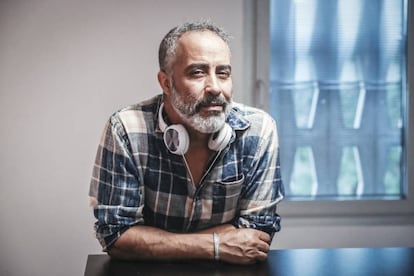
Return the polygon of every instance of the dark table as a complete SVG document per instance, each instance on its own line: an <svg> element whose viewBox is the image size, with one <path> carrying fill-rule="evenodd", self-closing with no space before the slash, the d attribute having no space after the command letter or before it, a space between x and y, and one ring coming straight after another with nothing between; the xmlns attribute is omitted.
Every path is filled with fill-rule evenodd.
<svg viewBox="0 0 414 276"><path fill-rule="evenodd" d="M344 248L340 249L308 249L270 250L267 261L251 265L234 265L211 261L176 261L172 262L148 261L129 262L112 260L106 255L89 255L84 276L124 276L135 275L178 275L182 276L191 275L233 275L237 276L252 275L258 276L263 275L331 275L335 276L342 275L352 276L359 275L391 275L395 276L404 275L414 275L414 248Z"/></svg>

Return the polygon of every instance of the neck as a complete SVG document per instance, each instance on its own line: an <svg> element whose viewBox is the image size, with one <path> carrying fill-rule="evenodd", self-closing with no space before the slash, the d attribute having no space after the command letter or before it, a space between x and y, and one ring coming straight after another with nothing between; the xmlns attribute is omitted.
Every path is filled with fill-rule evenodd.
<svg viewBox="0 0 414 276"><path fill-rule="evenodd" d="M187 131L188 131L191 142L190 143L190 147L208 147L207 145L211 134L207 133L202 133L186 126Z"/></svg>

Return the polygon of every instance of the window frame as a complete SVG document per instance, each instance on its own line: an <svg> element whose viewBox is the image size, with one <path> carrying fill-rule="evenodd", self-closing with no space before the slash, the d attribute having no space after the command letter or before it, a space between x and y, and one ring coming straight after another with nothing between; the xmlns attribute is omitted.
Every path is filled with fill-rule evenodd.
<svg viewBox="0 0 414 276"><path fill-rule="evenodd" d="M302 223L310 224L315 223L320 224L324 222L338 224L342 223L377 224L414 224L414 92L414 51L409 49L414 49L414 3L407 1L408 6L407 57L407 112L406 116L407 128L404 134L406 143L405 168L403 179L407 186L406 196L401 199L377 199L341 200L325 199L293 200L285 199L279 206L278 212L285 218ZM244 65L245 70L243 83L246 88L242 96L243 100L247 103L267 111L269 107L265 104L269 102L270 35L269 20L270 0L244 0L245 12L244 31L245 58Z"/></svg>

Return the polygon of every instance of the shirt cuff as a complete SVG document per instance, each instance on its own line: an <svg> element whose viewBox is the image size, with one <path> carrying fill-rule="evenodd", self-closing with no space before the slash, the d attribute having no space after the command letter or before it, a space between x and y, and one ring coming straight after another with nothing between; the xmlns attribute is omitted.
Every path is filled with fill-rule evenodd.
<svg viewBox="0 0 414 276"><path fill-rule="evenodd" d="M273 235L276 232L280 231L281 228L280 223L281 219L279 215L275 214L277 215L251 215L240 217L235 222L235 226L239 228L250 228L260 230L269 234L269 235Z"/></svg>

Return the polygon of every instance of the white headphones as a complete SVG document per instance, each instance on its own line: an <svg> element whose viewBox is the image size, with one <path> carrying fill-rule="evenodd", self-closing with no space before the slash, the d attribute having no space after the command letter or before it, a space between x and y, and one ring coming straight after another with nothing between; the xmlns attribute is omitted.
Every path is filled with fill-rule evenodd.
<svg viewBox="0 0 414 276"><path fill-rule="evenodd" d="M190 142L189 134L183 125L179 124L175 124L168 126L165 122L162 115L164 104L162 103L159 108L158 119L160 128L163 132L163 139L166 146L172 154L183 155L187 152ZM232 135L232 129L226 122L223 127L217 132L212 134L209 140L208 145L209 149L216 151L220 151L226 147L229 142Z"/></svg>

